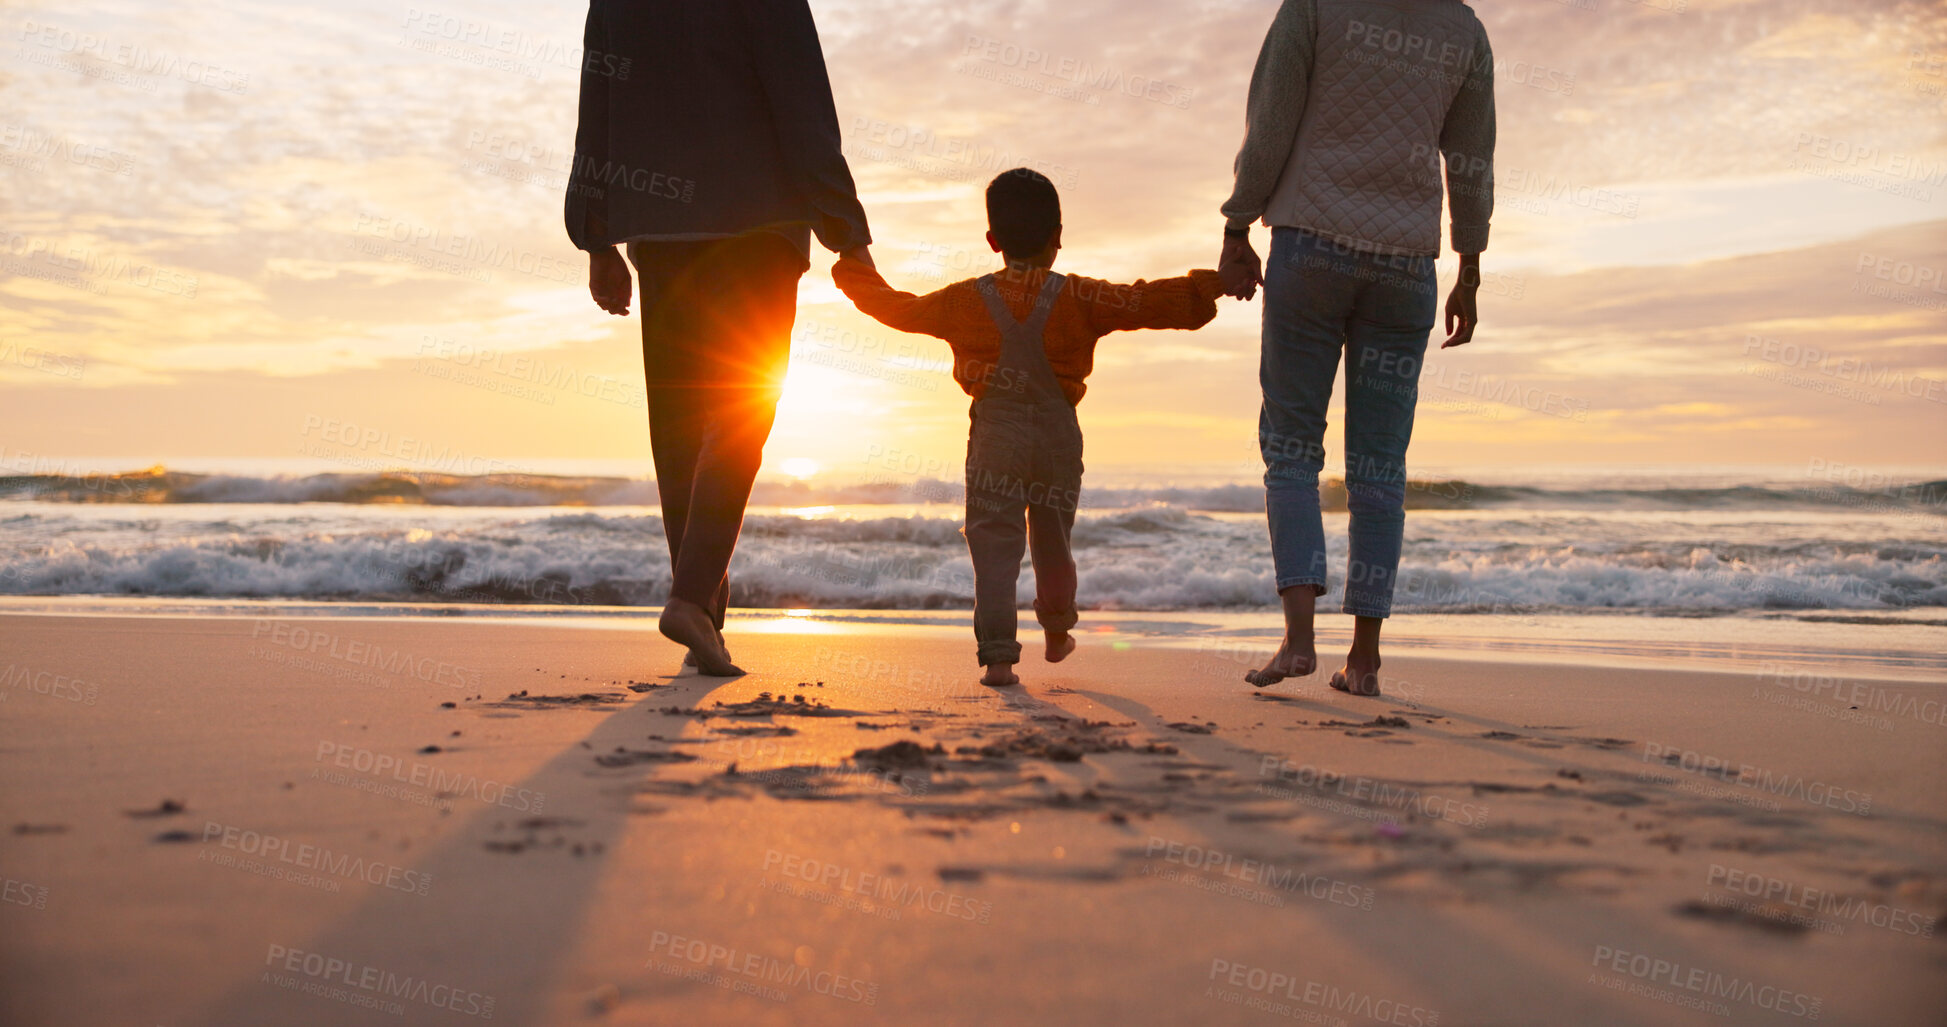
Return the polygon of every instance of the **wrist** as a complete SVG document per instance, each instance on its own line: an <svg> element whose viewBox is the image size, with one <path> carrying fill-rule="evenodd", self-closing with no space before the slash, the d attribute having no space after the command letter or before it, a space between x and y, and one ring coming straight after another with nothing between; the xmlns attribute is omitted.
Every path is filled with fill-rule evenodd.
<svg viewBox="0 0 1947 1027"><path fill-rule="evenodd" d="M1227 240L1247 241L1249 236L1249 225L1237 226L1226 223L1223 232L1223 236Z"/></svg>

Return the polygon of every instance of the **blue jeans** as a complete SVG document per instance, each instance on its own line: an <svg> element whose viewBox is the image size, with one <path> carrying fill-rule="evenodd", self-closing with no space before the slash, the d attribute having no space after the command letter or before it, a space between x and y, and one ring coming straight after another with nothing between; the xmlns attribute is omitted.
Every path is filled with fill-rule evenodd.
<svg viewBox="0 0 1947 1027"><path fill-rule="evenodd" d="M1319 596L1327 592L1327 560L1319 497L1327 413L1342 349L1347 355L1344 445L1350 545L1343 611L1357 616L1389 616L1404 530L1405 456L1413 424L1419 372L1437 310L1434 258L1360 252L1298 229L1275 227L1265 277L1260 377L1263 396L1258 437L1266 469L1267 508L1277 587L1311 586Z"/></svg>

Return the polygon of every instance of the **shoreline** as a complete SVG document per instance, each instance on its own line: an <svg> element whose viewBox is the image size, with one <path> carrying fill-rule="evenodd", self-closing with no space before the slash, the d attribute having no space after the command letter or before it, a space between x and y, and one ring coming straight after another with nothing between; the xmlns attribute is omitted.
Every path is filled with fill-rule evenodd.
<svg viewBox="0 0 1947 1027"><path fill-rule="evenodd" d="M1398 614L1387 624L1386 647L1390 651L1458 660L1591 667L1651 666L1709 672L1812 673L1815 667L1844 666L1849 675L1918 682L1947 682L1947 629L1923 614L1910 618L1823 617L1809 621L1776 613L1694 617L1627 611L1587 611L1570 614ZM0 616L117 617L317 618L383 621L482 621L653 632L661 607L625 607L161 597L0 595ZM1268 610L1157 611L1084 609L1079 632L1102 643L1186 648L1253 668L1278 644L1282 618ZM815 634L843 630L956 640L970 636L972 611L814 608L732 608L728 616L731 632ZM1350 643L1350 617L1321 609L1317 628L1321 660Z"/></svg>

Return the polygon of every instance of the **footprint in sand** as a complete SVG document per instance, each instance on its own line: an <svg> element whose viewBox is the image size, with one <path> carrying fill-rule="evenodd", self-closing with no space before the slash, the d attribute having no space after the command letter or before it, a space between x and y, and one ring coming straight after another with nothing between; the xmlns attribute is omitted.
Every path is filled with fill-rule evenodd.
<svg viewBox="0 0 1947 1027"><path fill-rule="evenodd" d="M1794 919L1790 911L1782 907L1761 906L1745 909L1717 905L1697 900L1682 902L1671 911L1678 916L1758 930L1776 934L1795 935L1802 934L1808 929L1807 925Z"/></svg>
<svg viewBox="0 0 1947 1027"><path fill-rule="evenodd" d="M629 750L618 746L613 752L596 756L594 761L599 765L605 767L623 767L647 763L693 762L698 758L691 754L667 750Z"/></svg>
<svg viewBox="0 0 1947 1027"><path fill-rule="evenodd" d="M125 816L144 819L171 816L183 813L186 809L186 804L180 800L164 799L154 809L132 810L123 810Z"/></svg>
<svg viewBox="0 0 1947 1027"><path fill-rule="evenodd" d="M509 694L504 700L486 705L497 707L537 709L571 707L587 707L622 703L627 701L626 696L615 693L581 693L570 695L536 695L523 690Z"/></svg>

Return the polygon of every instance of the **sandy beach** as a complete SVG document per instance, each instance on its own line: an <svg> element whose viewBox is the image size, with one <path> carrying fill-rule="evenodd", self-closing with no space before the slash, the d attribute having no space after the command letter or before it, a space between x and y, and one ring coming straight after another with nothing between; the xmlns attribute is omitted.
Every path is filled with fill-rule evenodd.
<svg viewBox="0 0 1947 1027"><path fill-rule="evenodd" d="M837 0L89 3L5 2L0 249L0 1027L1788 1027L1947 1027L1947 132L1947 0L1077 0L1060 4ZM1296 669L1315 630L1315 673L1256 689L1246 671Z"/></svg>
<svg viewBox="0 0 1947 1027"><path fill-rule="evenodd" d="M1240 1023L1412 1024L1935 1023L1947 990L1947 950L1935 925L1947 904L1947 762L1938 682L1853 680L1819 693L1754 674L1394 657L1400 696L1356 700L1311 679L1256 693L1226 655L1088 639L1068 664L1023 664L1026 689L980 689L961 639L913 629L845 627L732 635L734 655L755 672L733 681L677 675L677 650L643 631L435 618L14 616L0 617L2 875L0 1018L9 1024L716 1023Z"/></svg>

